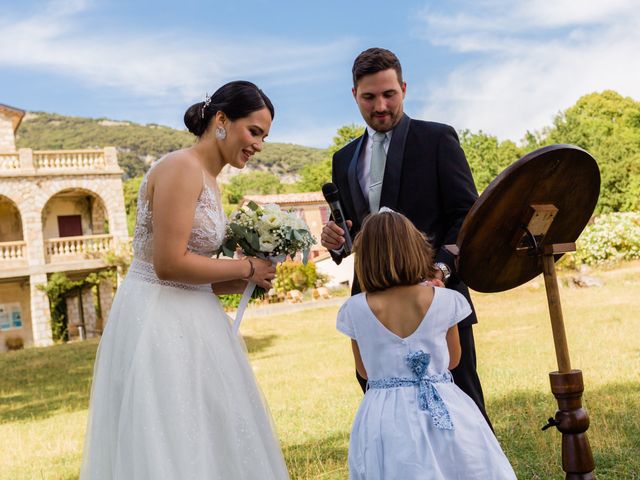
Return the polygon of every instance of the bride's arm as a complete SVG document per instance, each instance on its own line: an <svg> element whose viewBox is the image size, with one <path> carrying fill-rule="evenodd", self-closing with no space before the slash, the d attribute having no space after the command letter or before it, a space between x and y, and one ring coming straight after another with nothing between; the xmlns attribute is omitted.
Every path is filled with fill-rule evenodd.
<svg viewBox="0 0 640 480"><path fill-rule="evenodd" d="M212 284L212 291L217 295L239 294L243 293L243 292L246 287L248 282L245 280L229 280L231 281L220 282Z"/></svg>
<svg viewBox="0 0 640 480"><path fill-rule="evenodd" d="M152 189L153 235L153 262L156 273L160 279L195 284L209 284L243 279L247 279L254 269L252 280L263 288L269 289L271 280L275 274L275 268L268 262L257 259L227 260L209 258L190 253L187 248L198 198L203 187L202 170L196 159L184 153L176 153L173 158L167 158L153 170L151 182Z"/></svg>

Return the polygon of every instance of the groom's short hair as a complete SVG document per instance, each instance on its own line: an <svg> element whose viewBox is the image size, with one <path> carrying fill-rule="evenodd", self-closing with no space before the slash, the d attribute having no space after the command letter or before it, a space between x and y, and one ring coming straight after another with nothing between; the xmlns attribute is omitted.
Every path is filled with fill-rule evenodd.
<svg viewBox="0 0 640 480"><path fill-rule="evenodd" d="M358 55L355 60L352 69L353 85L356 89L358 81L364 76L377 73L389 69L395 69L399 83L402 85L403 81L402 76L402 68L399 60L393 52L382 48L369 48Z"/></svg>
<svg viewBox="0 0 640 480"><path fill-rule="evenodd" d="M362 291L371 292L384 290L395 286L414 285L435 277L434 251L427 240L426 235L418 230L408 218L397 212L387 211L370 215L365 219L361 229L354 239L353 250L355 254L354 267Z"/></svg>

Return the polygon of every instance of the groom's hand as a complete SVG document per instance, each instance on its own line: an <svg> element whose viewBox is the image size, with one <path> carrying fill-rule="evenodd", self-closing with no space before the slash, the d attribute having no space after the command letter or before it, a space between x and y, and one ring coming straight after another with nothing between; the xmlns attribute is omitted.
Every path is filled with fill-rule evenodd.
<svg viewBox="0 0 640 480"><path fill-rule="evenodd" d="M344 236L344 230L338 226L335 222L329 221L323 228L321 236L321 245L329 250L339 250L343 245L345 241ZM350 229L352 225L351 220L347 220L347 225Z"/></svg>

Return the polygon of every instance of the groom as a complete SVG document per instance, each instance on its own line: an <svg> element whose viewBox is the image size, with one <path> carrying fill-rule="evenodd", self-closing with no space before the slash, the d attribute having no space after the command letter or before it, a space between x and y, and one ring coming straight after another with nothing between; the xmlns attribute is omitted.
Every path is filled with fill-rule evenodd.
<svg viewBox="0 0 640 480"><path fill-rule="evenodd" d="M380 48L371 48L361 53L354 61L352 93L367 127L364 134L334 154L332 168L333 181L339 191L340 201L346 217L352 221L350 231L352 238L358 232L365 217L384 205L407 216L417 228L427 234L435 250L439 278L446 286L463 294L472 306L468 289L457 276L453 256L442 247L446 244L454 244L465 216L478 196L470 169L454 129L448 125L411 119L402 111L406 88L399 59L391 52ZM476 357L472 325L478 321L475 312L458 324L462 355L459 366L452 370L455 383L473 399L487 420L482 389L476 369ZM331 220L322 230L321 244L329 250L335 262L339 264L344 256L342 248L344 242L343 231ZM359 293L359 282L354 278L352 294ZM367 382L356 373L364 392Z"/></svg>

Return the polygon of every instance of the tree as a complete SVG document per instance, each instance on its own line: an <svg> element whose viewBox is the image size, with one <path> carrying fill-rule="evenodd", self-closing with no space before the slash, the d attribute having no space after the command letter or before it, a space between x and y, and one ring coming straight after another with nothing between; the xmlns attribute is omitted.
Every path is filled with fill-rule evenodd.
<svg viewBox="0 0 640 480"><path fill-rule="evenodd" d="M547 138L549 143L566 143L576 145L588 151L597 160L601 173L601 190L596 212L600 213L639 210L640 203L640 103L629 97L623 97L616 92L608 90L601 93L594 93L581 97L574 105L555 117L553 127L549 130Z"/></svg>
<svg viewBox="0 0 640 480"><path fill-rule="evenodd" d="M468 130L463 130L460 136L461 144L471 169L477 189L481 192L488 186L491 181L508 166L522 156L522 149L518 147L510 140L499 142L497 137L486 134L481 131L477 133L472 133Z"/></svg>
<svg viewBox="0 0 640 480"><path fill-rule="evenodd" d="M307 164L300 172L300 179L296 184L296 190L304 192L316 191L320 191L324 184L331 181L332 158L335 153L349 143L363 134L364 127L354 124L349 124L339 128L336 135L333 139L333 143L328 150L328 156L321 161Z"/></svg>
<svg viewBox="0 0 640 480"><path fill-rule="evenodd" d="M133 236L137 213L137 201L138 193L143 177L142 175L123 181L123 189L125 208L127 219L128 232L130 236Z"/></svg>
<svg viewBox="0 0 640 480"><path fill-rule="evenodd" d="M329 157L332 158L335 153L349 143L362 135L364 132L365 127L360 125L354 124L349 124L341 127L337 130L337 134L333 138L333 144L329 148Z"/></svg>
<svg viewBox="0 0 640 480"><path fill-rule="evenodd" d="M283 186L277 176L271 173L262 171L256 171L254 172L244 173L233 176L228 184L224 187L224 193L228 202L232 204L238 204L246 194L275 194L283 192Z"/></svg>
<svg viewBox="0 0 640 480"><path fill-rule="evenodd" d="M324 184L331 181L332 175L332 163L330 158L326 158L315 164L310 164L304 167L300 172L300 179L296 184L296 191L307 192L320 191Z"/></svg>

